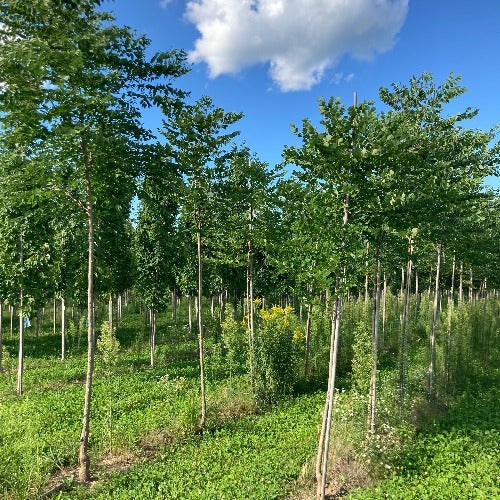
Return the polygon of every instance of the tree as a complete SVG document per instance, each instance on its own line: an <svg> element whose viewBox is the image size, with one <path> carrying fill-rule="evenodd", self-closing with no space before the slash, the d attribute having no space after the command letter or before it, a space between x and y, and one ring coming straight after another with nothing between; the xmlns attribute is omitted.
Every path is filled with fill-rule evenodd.
<svg viewBox="0 0 500 500"><path fill-rule="evenodd" d="M164 110L165 116L171 119L163 121L164 127L163 133L172 147L172 155L179 170L187 176L187 184L185 196L185 210L193 216L196 229L196 236L198 260L198 333L200 368L200 380L202 403L200 427L204 428L206 416L202 305L203 292L202 249L202 241L209 234L211 209L216 208L210 205L212 194L211 188L214 178L218 174L220 166L226 159L229 153L225 149L228 144L239 132L221 133L226 129L240 119L243 115L232 112L227 113L221 108L215 108L210 98L205 96L194 104Z"/></svg>
<svg viewBox="0 0 500 500"><path fill-rule="evenodd" d="M184 54L180 52L161 53L148 60L146 53L149 42L145 37L135 35L130 29L114 26L111 14L97 11L101 0L84 0L78 3L59 0L35 0L29 3L18 0L0 4L0 13L4 25L1 32L2 51L9 59L0 69L0 79L9 91L2 94L0 105L6 135L14 136L20 128L32 127L43 140L37 143L36 156L50 160L50 179L46 184L46 190L62 194L73 201L86 215L88 244L87 291L88 349L84 412L79 454L79 479L87 482L90 477L88 446L94 354L94 286L95 274L94 249L96 237L95 205L110 199L109 187L138 174L138 143L151 137L139 122L141 107L177 100L182 94L172 88L171 79L185 73ZM130 200L115 200L128 206Z"/></svg>

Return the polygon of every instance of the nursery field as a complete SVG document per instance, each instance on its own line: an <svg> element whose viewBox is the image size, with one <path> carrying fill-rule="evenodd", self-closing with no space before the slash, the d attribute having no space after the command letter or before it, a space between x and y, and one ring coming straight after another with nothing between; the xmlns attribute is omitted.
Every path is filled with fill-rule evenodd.
<svg viewBox="0 0 500 500"><path fill-rule="evenodd" d="M4 334L4 372L0 376L0 489L2 497L13 499L47 497L80 498L314 498L314 464L326 388L320 371L308 380L298 377L291 392L274 402L263 402L255 399L245 364L232 362L227 326L219 329L216 318L208 315L206 348L207 400L207 420L203 430L199 427L200 399L196 339L185 323L186 310L180 309L174 322L170 313L158 314L155 368L150 367L150 349L144 315L128 309L115 329L119 347L111 358L98 337L90 439L92 481L85 485L78 484L76 470L85 378L85 342L71 321L67 339L67 359L59 359L60 335L54 335L51 323L43 324L38 338L30 330L25 340L25 388L23 396L15 396L16 335ZM365 434L366 398L362 393L363 380L362 355L363 340L349 324L359 322L368 308L360 301L345 306L343 323L346 347L339 358L341 371L335 401L327 494L362 498L493 498L499 494L499 394L495 370L477 370L474 377L460 382L460 390L431 402L418 387L422 374L415 368L409 376L414 386L404 411L398 408L395 371L388 357L379 374L379 420L377 435L370 437ZM456 319L468 317L477 323L479 315L488 328L498 328L498 304L493 300L463 307ZM313 366L320 366L327 334L321 331L323 319L320 308L313 314ZM414 350L411 364L416 368L419 352ZM391 345L389 314L386 343ZM342 367L342 358L356 360Z"/></svg>

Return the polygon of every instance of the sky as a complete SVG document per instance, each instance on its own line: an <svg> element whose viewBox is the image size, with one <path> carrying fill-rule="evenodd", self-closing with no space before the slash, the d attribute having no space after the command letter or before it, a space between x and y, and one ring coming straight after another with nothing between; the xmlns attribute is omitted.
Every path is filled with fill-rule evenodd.
<svg viewBox="0 0 500 500"><path fill-rule="evenodd" d="M179 87L190 91L193 101L204 95L210 96L216 105L228 111L242 112L245 116L235 126L252 152L272 166L280 162L284 145L299 144L291 129L291 124L300 125L304 118L319 121L318 98L339 97L344 104L351 105L356 91L359 101L373 100L378 109L382 109L377 91L394 83L407 83L412 76L430 72L437 83L442 83L450 72L459 75L468 91L450 104L446 112L452 114L471 107L480 109L478 115L465 126L487 130L500 123L500 0L159 0L118 0L104 3L104 8L114 13L118 24L127 25L150 38L152 51L185 49L192 70L176 82ZM145 116L146 123L154 129L160 126L160 116L150 111ZM488 178L488 183L500 189L499 178Z"/></svg>

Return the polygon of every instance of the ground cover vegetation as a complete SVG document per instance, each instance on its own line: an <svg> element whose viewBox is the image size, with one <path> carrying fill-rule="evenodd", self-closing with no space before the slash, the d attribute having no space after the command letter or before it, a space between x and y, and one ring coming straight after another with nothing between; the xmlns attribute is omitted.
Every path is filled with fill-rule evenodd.
<svg viewBox="0 0 500 500"><path fill-rule="evenodd" d="M500 149L495 132L466 128L476 109L450 114L447 105L466 91L453 73L439 85L428 73L379 90L384 112L368 101L345 105L335 98L319 99L319 124L307 119L293 129L298 145L283 148L283 164L271 168L238 139L237 122L243 115L221 109L206 96L193 102L181 79L189 70L182 50L149 55L149 39L115 23L97 0L7 0L0 2L0 480L0 495L7 498L65 497L134 498L322 498L349 494L355 498L492 498L498 495L498 379L499 355L498 194L483 183L487 176L497 174ZM159 132L146 129L140 112L157 106L165 118Z"/></svg>

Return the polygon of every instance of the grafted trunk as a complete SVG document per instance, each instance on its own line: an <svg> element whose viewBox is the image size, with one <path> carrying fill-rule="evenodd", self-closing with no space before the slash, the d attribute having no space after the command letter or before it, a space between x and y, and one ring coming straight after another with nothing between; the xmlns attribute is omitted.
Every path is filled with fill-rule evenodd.
<svg viewBox="0 0 500 500"><path fill-rule="evenodd" d="M428 375L428 390L430 395L433 395L434 391L435 354L436 329L439 293L439 283L441 260L442 247L439 243L437 250L437 260L435 284L435 290L433 306L431 327L430 336L429 364Z"/></svg>

